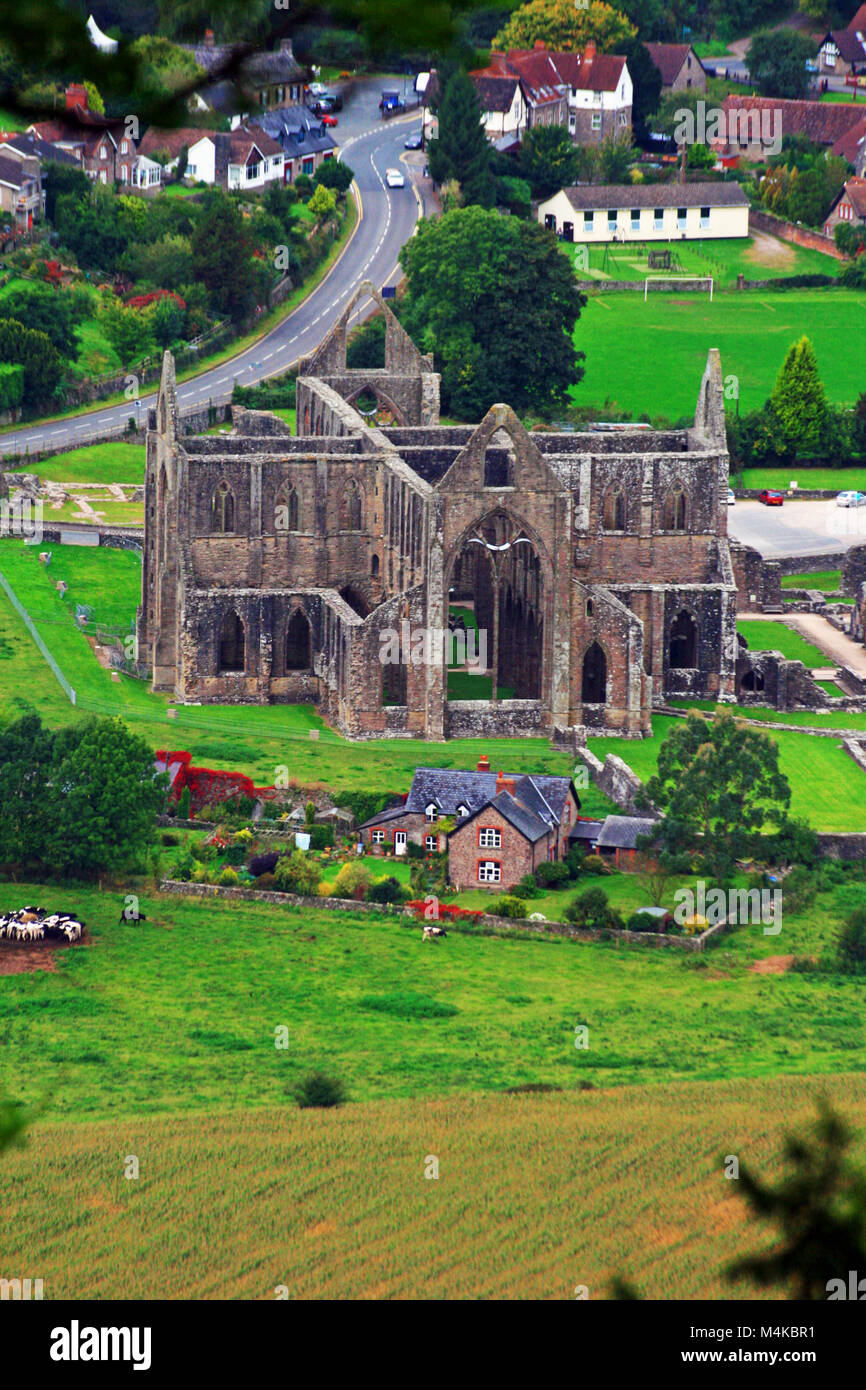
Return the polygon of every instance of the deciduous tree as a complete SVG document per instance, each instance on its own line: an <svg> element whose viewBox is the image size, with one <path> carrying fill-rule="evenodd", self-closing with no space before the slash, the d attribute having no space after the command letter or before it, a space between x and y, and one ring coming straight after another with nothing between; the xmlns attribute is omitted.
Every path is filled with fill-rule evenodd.
<svg viewBox="0 0 866 1390"><path fill-rule="evenodd" d="M600 52L619 52L617 45L637 35L637 29L619 10L601 0L593 0L585 7L576 6L573 0L530 0L515 12L494 39L493 47L500 50L532 48L536 41L543 41L550 49L561 50L581 49L588 41L594 41Z"/></svg>

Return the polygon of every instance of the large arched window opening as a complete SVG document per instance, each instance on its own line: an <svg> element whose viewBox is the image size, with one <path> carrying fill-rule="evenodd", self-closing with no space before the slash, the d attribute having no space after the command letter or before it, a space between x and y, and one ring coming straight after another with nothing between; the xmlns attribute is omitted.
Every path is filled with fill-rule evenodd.
<svg viewBox="0 0 866 1390"><path fill-rule="evenodd" d="M275 512L277 532L294 532L300 530L299 519L299 498L295 488L291 486L279 493Z"/></svg>
<svg viewBox="0 0 866 1390"><path fill-rule="evenodd" d="M608 489L605 495L603 509L603 529L610 531L624 531L626 527L626 507L625 496L620 486L613 486Z"/></svg>
<svg viewBox="0 0 866 1390"><path fill-rule="evenodd" d="M224 479L218 485L213 497L211 529L214 532L233 532L235 528L235 502L233 494L227 483Z"/></svg>
<svg viewBox="0 0 866 1390"><path fill-rule="evenodd" d="M341 503L341 524L340 529L346 531L360 531L362 524L362 500L359 487L354 481L350 481L344 490Z"/></svg>
<svg viewBox="0 0 866 1390"><path fill-rule="evenodd" d="M673 488L667 495L665 500L663 522L663 529L670 531L682 531L686 530L687 514L687 505L685 493L679 488Z"/></svg>
<svg viewBox="0 0 866 1390"><path fill-rule="evenodd" d="M309 670L312 664L312 636L310 623L302 609L298 608L294 612L287 626L286 647L286 671Z"/></svg>
<svg viewBox="0 0 866 1390"><path fill-rule="evenodd" d="M669 668L674 669L695 669L697 665L697 629L694 621L689 613L683 610L677 616L671 626L669 650Z"/></svg>
<svg viewBox="0 0 866 1390"><path fill-rule="evenodd" d="M222 626L219 649L219 669L223 672L242 672L245 668L245 636L244 625L238 614L233 610L226 615Z"/></svg>
<svg viewBox="0 0 866 1390"><path fill-rule="evenodd" d="M583 662L581 699L584 704L605 704L607 697L607 665L605 653L599 643L593 642L586 651Z"/></svg>

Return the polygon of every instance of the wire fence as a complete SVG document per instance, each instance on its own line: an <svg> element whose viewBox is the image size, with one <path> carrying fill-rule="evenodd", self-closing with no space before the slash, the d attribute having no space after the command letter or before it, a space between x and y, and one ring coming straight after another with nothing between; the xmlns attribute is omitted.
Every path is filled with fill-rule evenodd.
<svg viewBox="0 0 866 1390"><path fill-rule="evenodd" d="M64 675L57 662L48 649L36 628L28 612L18 598L4 574L0 570L0 584L30 633L38 649L58 681L73 706L77 704L76 692Z"/></svg>

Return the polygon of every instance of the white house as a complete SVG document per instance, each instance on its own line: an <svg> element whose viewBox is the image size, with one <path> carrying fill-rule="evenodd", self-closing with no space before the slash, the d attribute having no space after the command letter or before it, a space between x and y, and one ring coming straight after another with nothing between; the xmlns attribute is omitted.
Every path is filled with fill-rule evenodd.
<svg viewBox="0 0 866 1390"><path fill-rule="evenodd" d="M582 52L554 52L538 41L532 50L491 51L489 67L470 73L482 109L485 131L492 142L500 144L505 136L519 140L522 131L543 124L566 125L574 141L581 144L597 144L609 137L631 139L633 86L624 56L597 53L595 43L589 42Z"/></svg>
<svg viewBox="0 0 866 1390"><path fill-rule="evenodd" d="M746 237L749 233L749 200L738 183L712 183L641 185L583 185L564 189L538 206L538 220L565 240L583 243L681 240Z"/></svg>

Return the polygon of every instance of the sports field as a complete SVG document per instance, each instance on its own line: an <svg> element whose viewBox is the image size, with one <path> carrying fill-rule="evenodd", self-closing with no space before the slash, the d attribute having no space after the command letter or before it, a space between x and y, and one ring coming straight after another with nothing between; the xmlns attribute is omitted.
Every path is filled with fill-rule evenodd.
<svg viewBox="0 0 866 1390"><path fill-rule="evenodd" d="M644 301L642 294L627 292L591 295L575 330L575 345L586 353L585 377L571 393L575 403L601 406L607 400L634 416L692 417L709 347L719 348L724 378L737 377L740 413L760 407L769 396L789 346L806 333L812 341L828 398L837 406L852 406L866 383L866 337L863 333L864 296L856 291L831 289L790 291L783 294L719 293L710 304L708 294L655 294ZM735 410L735 398L729 397L725 408Z"/></svg>

